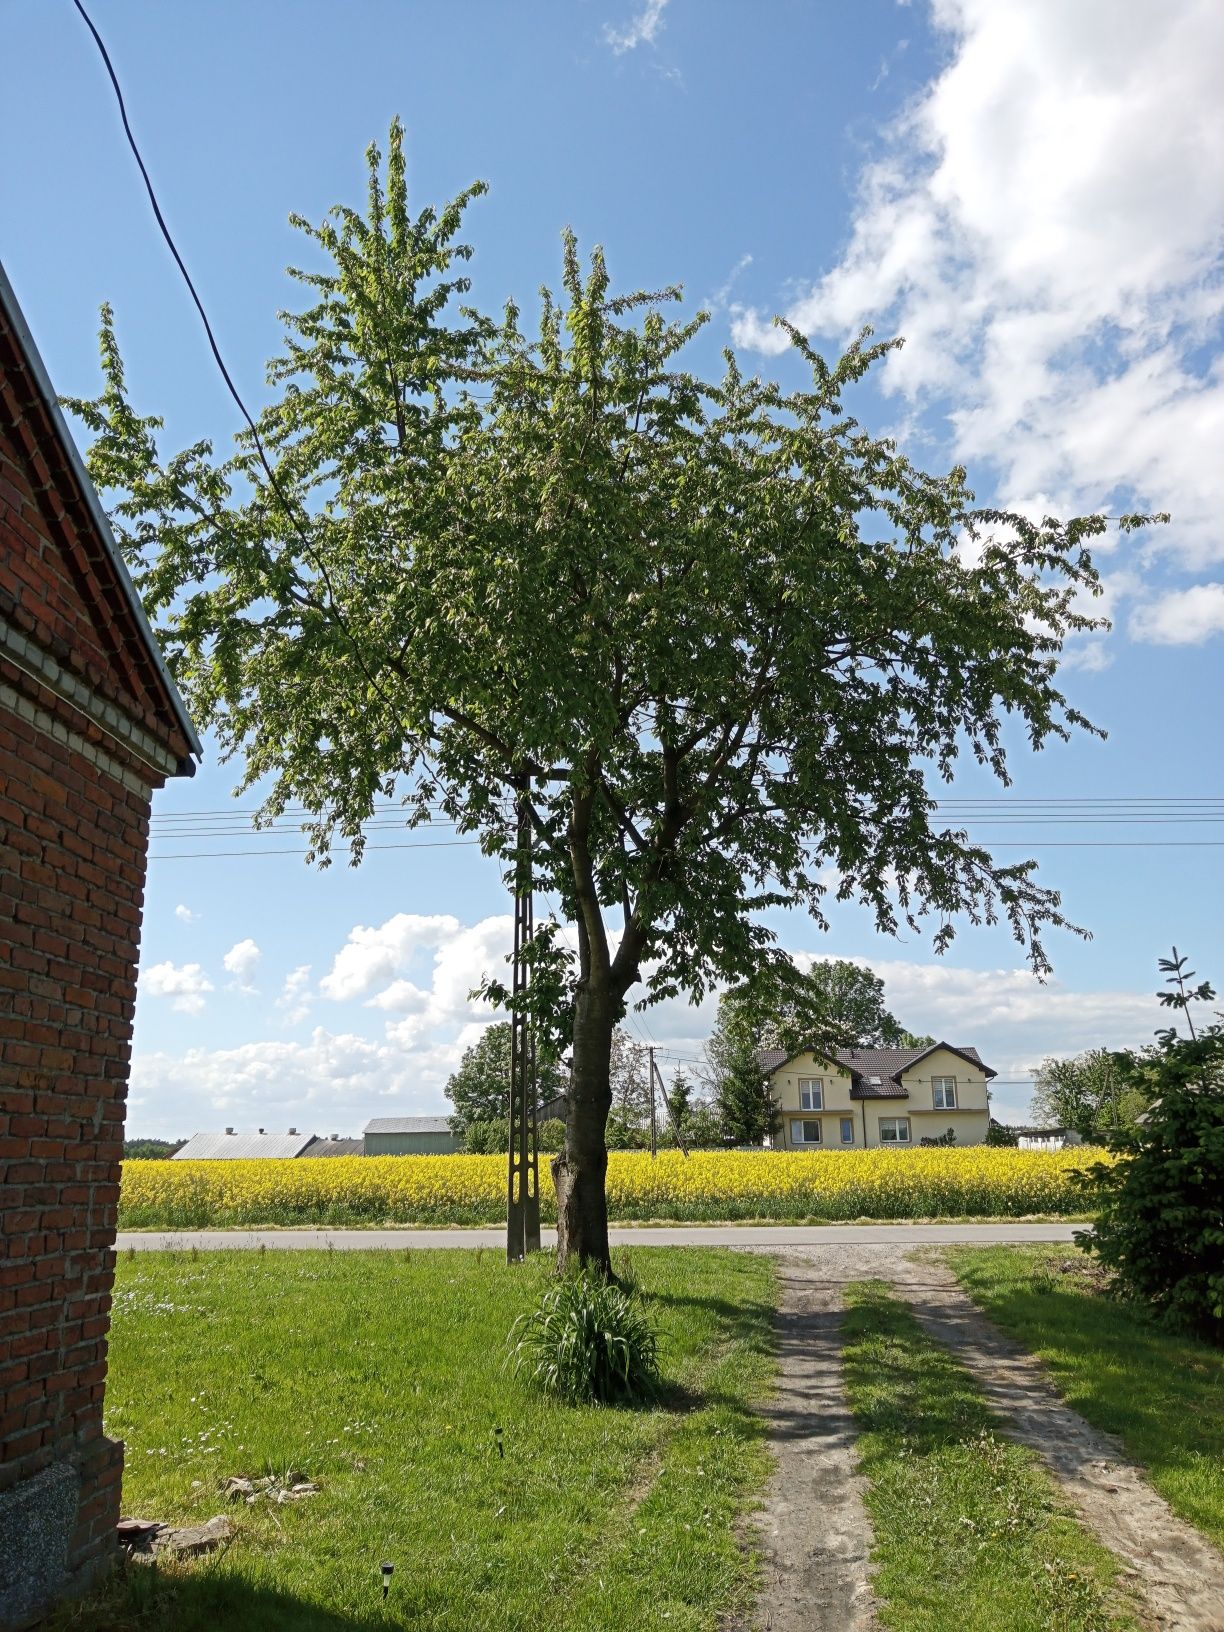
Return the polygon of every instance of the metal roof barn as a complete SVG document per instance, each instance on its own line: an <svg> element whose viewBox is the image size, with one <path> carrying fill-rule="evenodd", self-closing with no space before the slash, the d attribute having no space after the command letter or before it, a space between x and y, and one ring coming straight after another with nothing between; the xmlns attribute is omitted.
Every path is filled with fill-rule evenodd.
<svg viewBox="0 0 1224 1632"><path fill-rule="evenodd" d="M223 1133L196 1132L171 1160L203 1160L269 1158L293 1158L299 1156L315 1139L315 1134L294 1132L283 1134L260 1132L252 1134L236 1134L228 1130Z"/></svg>
<svg viewBox="0 0 1224 1632"><path fill-rule="evenodd" d="M456 1153L462 1149L462 1141L451 1130L448 1118L443 1116L423 1117L376 1117L366 1125L363 1134L365 1155L442 1154Z"/></svg>

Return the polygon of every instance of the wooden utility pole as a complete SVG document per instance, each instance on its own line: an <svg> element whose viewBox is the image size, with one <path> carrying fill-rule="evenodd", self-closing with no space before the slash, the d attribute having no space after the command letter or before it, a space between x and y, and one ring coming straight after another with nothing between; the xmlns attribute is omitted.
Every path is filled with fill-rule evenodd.
<svg viewBox="0 0 1224 1632"><path fill-rule="evenodd" d="M654 1058L654 1048L648 1050L650 1061L651 1097L651 1152L653 1157L656 1153L656 1109L655 1102L656 1082L658 1092L662 1096L666 1114L677 1146L687 1159L689 1155L687 1145L675 1120L667 1096L661 1073L656 1066Z"/></svg>
<svg viewBox="0 0 1224 1632"><path fill-rule="evenodd" d="M657 1154L657 1123L655 1089L656 1071L653 1046L648 1046L650 1096L650 1151L653 1160Z"/></svg>

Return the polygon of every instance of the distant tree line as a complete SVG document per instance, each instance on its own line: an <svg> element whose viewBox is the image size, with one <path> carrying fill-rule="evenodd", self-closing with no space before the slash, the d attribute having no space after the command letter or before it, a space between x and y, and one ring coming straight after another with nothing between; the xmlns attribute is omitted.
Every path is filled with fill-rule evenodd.
<svg viewBox="0 0 1224 1632"><path fill-rule="evenodd" d="M125 1140L123 1146L123 1160L146 1160L167 1159L171 1157L188 1142L185 1138L172 1141L151 1138Z"/></svg>

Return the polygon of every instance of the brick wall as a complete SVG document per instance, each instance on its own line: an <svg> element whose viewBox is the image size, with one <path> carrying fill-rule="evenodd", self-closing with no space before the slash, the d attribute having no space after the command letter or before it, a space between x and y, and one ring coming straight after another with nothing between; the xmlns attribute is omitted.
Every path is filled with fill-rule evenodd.
<svg viewBox="0 0 1224 1632"><path fill-rule="evenodd" d="M190 748L155 690L157 676L116 592L69 467L57 465L29 380L0 346L0 1168L3 1233L0 1262L0 1627L23 1625L55 1594L85 1585L112 1552L120 1499L123 1446L103 1436L103 1406L118 1194L151 795Z"/></svg>

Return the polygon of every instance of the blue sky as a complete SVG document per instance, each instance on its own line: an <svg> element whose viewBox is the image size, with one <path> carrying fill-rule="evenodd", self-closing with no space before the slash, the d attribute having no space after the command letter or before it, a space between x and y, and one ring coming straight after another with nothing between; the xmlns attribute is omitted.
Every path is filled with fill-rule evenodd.
<svg viewBox="0 0 1224 1632"><path fill-rule="evenodd" d="M981 499L1058 512L1149 506L1172 510L1175 524L1102 556L1114 633L1077 643L1065 681L1074 701L1111 733L1030 758L1018 743L1009 827L981 828L1013 857L1032 851L1092 941L1054 936L1055 981L1037 988L1006 934L966 927L944 961L919 939L883 941L858 911L839 912L827 937L795 917L776 926L794 953L861 957L884 974L891 1005L906 1025L975 1046L1001 1072L1000 1113L1023 1115L1026 1077L1044 1053L1142 1041L1155 1025L1155 960L1176 939L1203 973L1224 982L1220 912L1224 824L1047 823L1015 800L1222 798L1219 703L1224 645L1224 370L1220 342L1224 122L1212 70L1224 51L1224 10L1192 0L868 0L748 4L706 0L535 0L530 4L285 0L168 6L149 0L94 0L158 194L245 395L258 404L279 308L296 298L282 269L304 252L286 217L363 199L365 145L404 117L415 203L443 200L478 176L492 187L469 216L477 297L492 307L557 279L561 228L602 244L621 287L677 282L715 314L692 359L709 367L732 338L750 366L791 375L768 320L783 310L831 351L865 320L908 341L856 406L931 466L964 459ZM210 755L196 778L160 793L147 898L130 1124L134 1132L176 1134L225 1123L354 1131L373 1113L444 1109L441 1088L461 1049L487 1020L466 993L508 944L507 904L496 869L469 846L373 851L359 870L306 871L292 833L268 840L185 813L227 811L235 772ZM112 301L137 408L165 415L170 446L207 434L223 446L236 422L182 285L156 232L96 51L67 0L9 0L0 141L19 158L0 179L0 252L58 388L93 393L98 304ZM656 1008L633 1023L679 1058L696 1053L712 1019L709 1005ZM953 795L1000 797L1004 791L968 773Z"/></svg>

